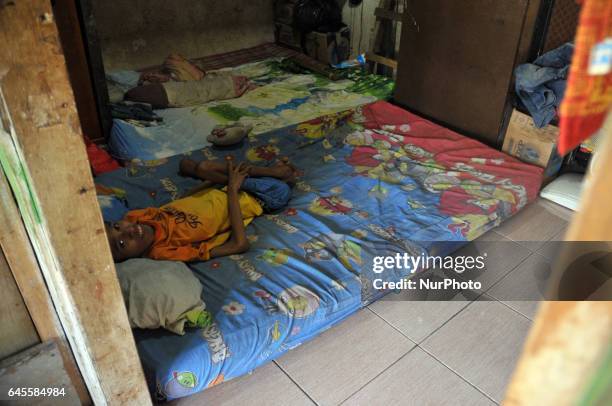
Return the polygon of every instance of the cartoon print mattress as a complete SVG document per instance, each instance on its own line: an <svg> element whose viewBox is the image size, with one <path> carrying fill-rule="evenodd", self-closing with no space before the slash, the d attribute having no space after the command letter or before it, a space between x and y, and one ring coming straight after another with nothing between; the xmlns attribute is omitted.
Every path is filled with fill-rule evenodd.
<svg viewBox="0 0 612 406"><path fill-rule="evenodd" d="M205 147L211 144L205 139L216 125L235 121L253 126L254 135L292 125L324 115L345 110L381 99L389 99L395 83L386 77L364 73L359 69L347 71L345 79L333 81L314 73L295 74L295 67L288 60L281 58L271 58L263 61L250 63L220 70L249 77L258 87L238 98L182 108L156 110L155 113L163 119L162 123L114 119L109 144L114 157L124 160L154 160ZM123 72L108 75L118 80L127 78L126 88L136 85L133 80L139 76L134 72Z"/></svg>
<svg viewBox="0 0 612 406"><path fill-rule="evenodd" d="M446 254L499 224L536 198L543 171L382 101L349 111L330 115L252 138L248 144L220 151L210 147L188 153L194 159L222 159L225 154L260 165L273 164L278 157L287 156L306 173L295 188L290 205L281 213L259 217L247 228L251 247L247 253L188 265L204 285L203 299L214 317L214 323L207 328L189 330L183 337L161 330L136 332L137 346L152 390L159 398L172 399L189 395L246 373L310 339L378 297L382 292L373 291L369 277L373 257L401 252ZM120 199L131 208L158 206L178 197L198 183L175 174L180 155L158 161L156 166L130 166L96 178L99 195Z"/></svg>

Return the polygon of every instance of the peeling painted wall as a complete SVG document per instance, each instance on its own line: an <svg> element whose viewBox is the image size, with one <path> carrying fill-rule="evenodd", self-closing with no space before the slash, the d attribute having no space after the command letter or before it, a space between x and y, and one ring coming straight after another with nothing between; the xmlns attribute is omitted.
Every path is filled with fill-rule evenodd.
<svg viewBox="0 0 612 406"><path fill-rule="evenodd" d="M245 48L274 41L273 0L145 0L92 0L106 70L137 68L160 64L169 53L177 52L189 58L198 57Z"/></svg>

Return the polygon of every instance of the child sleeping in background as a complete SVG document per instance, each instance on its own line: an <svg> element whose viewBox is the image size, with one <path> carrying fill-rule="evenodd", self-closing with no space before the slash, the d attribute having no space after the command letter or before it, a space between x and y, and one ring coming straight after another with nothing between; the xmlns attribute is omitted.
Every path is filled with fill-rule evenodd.
<svg viewBox="0 0 612 406"><path fill-rule="evenodd" d="M172 107L182 107L200 104L215 100L224 100L239 97L255 86L244 76L236 76L228 72L219 71L207 73L185 58L177 54L171 54L165 60L160 70L142 73L138 85L127 92L124 97L128 101L152 104L153 109L161 109Z"/></svg>
<svg viewBox="0 0 612 406"><path fill-rule="evenodd" d="M182 82L174 81L170 81L162 83L153 83L144 85L140 85L129 90L124 96L125 100L135 102L146 103L151 104L154 109L162 109L172 107L184 107L206 103L210 101L231 99L239 97L248 90L252 89L254 86L245 76L235 76L225 72L220 72L207 75L201 79L196 81L186 81Z"/></svg>
<svg viewBox="0 0 612 406"><path fill-rule="evenodd" d="M297 170L285 159L271 167L256 167L243 164L235 165L231 157L226 157L226 164L209 161L197 162L187 159L180 161L181 174L198 178L211 183L228 185L224 190L213 188L202 188L191 195L158 208L148 208L128 212L122 221L106 224L106 230L113 258L118 263L130 258L143 257L160 260L196 261L246 252L249 248L244 227L265 211L275 211L287 205L291 195L290 184L294 183Z"/></svg>

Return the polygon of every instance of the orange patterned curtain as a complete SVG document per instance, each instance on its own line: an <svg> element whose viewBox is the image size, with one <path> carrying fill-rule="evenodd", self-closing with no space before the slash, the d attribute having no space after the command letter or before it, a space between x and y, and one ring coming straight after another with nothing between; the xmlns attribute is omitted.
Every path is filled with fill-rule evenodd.
<svg viewBox="0 0 612 406"><path fill-rule="evenodd" d="M575 41L575 49L570 70L568 84L560 110L560 127L559 152L563 155L580 144L584 140L594 134L601 126L612 103L612 71L604 74L590 74L589 69L594 59L606 53L606 45L609 53L610 42L612 38L612 0L581 0L582 8ZM599 58L600 63L604 58Z"/></svg>

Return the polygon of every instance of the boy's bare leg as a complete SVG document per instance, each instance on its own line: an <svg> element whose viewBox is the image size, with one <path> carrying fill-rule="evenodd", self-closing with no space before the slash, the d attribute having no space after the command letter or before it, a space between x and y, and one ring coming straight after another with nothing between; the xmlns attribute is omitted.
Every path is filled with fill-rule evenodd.
<svg viewBox="0 0 612 406"><path fill-rule="evenodd" d="M185 158L180 161L179 170L182 175L196 178L218 184L226 185L228 181L227 170L225 165L214 161L204 161L198 162Z"/></svg>
<svg viewBox="0 0 612 406"><path fill-rule="evenodd" d="M184 175L210 181L219 184L227 184L228 179L227 172L227 167L224 163L213 161L203 161L199 163L190 159L184 158L180 163L179 171ZM296 178L299 174L296 168L289 162L287 158L283 158L277 165L268 167L249 166L248 169L249 176L254 177L271 177L279 179L288 183L294 183Z"/></svg>

